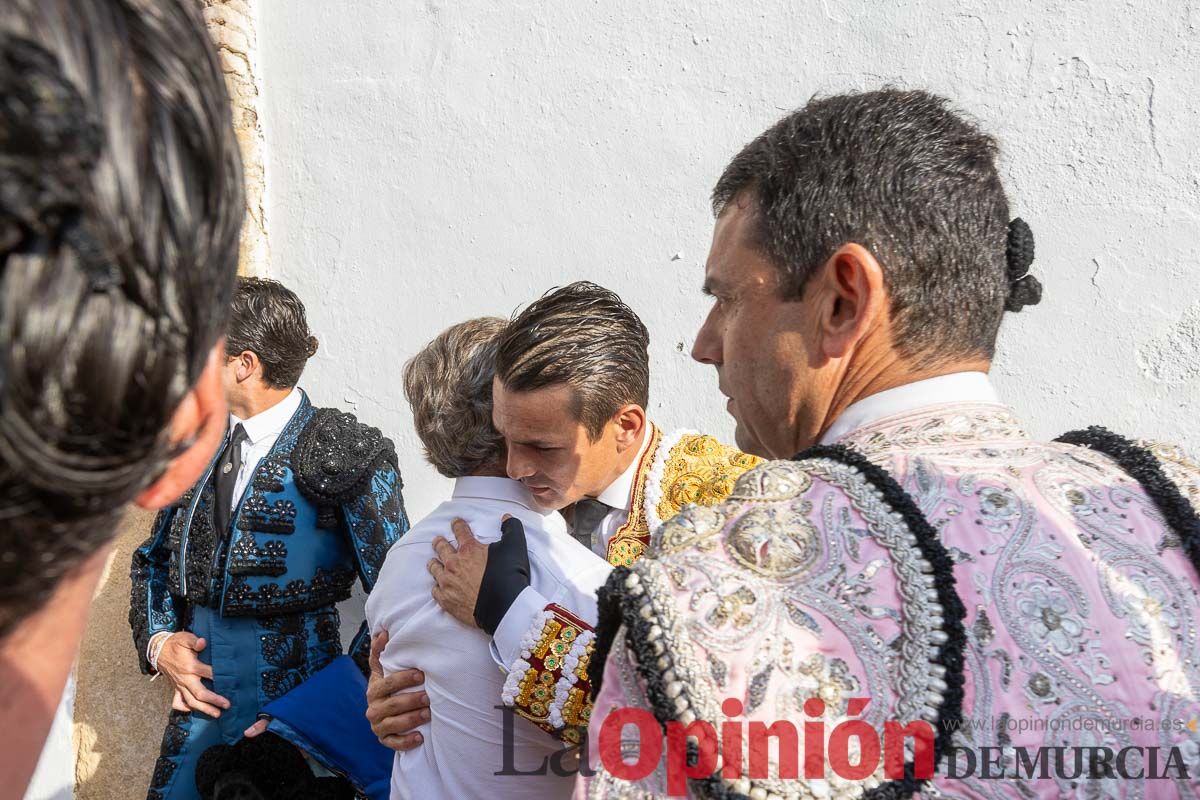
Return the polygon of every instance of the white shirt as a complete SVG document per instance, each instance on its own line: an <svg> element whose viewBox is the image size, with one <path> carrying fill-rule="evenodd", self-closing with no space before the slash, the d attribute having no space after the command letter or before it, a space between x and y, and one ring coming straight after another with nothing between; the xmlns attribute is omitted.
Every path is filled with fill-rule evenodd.
<svg viewBox="0 0 1200 800"><path fill-rule="evenodd" d="M245 420L230 414L230 432L240 423L249 437L241 444L241 464L232 498L231 511L237 507L259 463L270 451L302 403L303 394L297 386L285 398L271 407Z"/></svg>
<svg viewBox="0 0 1200 800"><path fill-rule="evenodd" d="M499 540L502 514L510 514L523 522L530 560L532 587L541 595L595 622L597 589L604 583L611 568L570 536L561 517L555 511L543 515L521 483L504 478L470 477L457 479L452 497L419 522L391 548L365 607L371 635L386 630L390 638L380 658L385 674L413 667L423 671L433 719L418 728L425 740L419 748L396 754L392 775L391 800L410 798L563 798L571 795L574 778L553 775L496 776L505 767L502 741L505 714L498 710L505 677L492 658L487 633L452 619L431 597L433 581L425 566L435 556L430 543L439 534L453 541L452 520L464 518L481 543ZM563 747L553 737L515 716L509 722L514 745L512 767L530 772Z"/></svg>
<svg viewBox="0 0 1200 800"><path fill-rule="evenodd" d="M76 688L76 674L74 668L68 679L48 736L42 750L36 769L24 794L24 800L73 800L76 768L76 753L72 740L73 718Z"/></svg>
<svg viewBox="0 0 1200 800"><path fill-rule="evenodd" d="M820 444L831 444L853 431L882 419L933 405L962 402L996 404L1000 402L988 375L982 372L958 372L934 377L883 391L852 404L835 421L821 438Z"/></svg>

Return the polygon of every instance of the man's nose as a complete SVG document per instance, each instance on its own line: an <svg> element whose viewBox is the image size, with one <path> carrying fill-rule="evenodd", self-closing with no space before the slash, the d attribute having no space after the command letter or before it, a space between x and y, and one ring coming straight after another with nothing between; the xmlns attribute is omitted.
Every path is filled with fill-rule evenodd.
<svg viewBox="0 0 1200 800"><path fill-rule="evenodd" d="M699 363L717 366L722 363L721 343L720 336L716 333L711 311L696 336L691 352L691 357Z"/></svg>
<svg viewBox="0 0 1200 800"><path fill-rule="evenodd" d="M508 452L506 467L506 471L509 477L514 480L519 480L531 476L533 473L531 462L527 459L521 458L511 447Z"/></svg>

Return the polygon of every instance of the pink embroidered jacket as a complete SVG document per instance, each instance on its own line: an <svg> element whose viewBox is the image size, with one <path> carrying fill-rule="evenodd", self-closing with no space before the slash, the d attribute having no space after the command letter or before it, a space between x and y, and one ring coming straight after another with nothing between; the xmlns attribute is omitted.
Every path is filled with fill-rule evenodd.
<svg viewBox="0 0 1200 800"><path fill-rule="evenodd" d="M1200 578L1152 495L1109 457L1087 447L1032 441L1006 407L956 403L926 408L856 429L841 440L896 480L930 526L925 535L865 470L827 456L765 464L741 477L729 501L712 508L690 507L657 531L647 556L613 580L608 603L621 609L622 626L596 635L611 640L589 730L589 761L596 775L577 784L577 798L655 797L686 792L695 797L855 797L912 794L886 766L887 722L919 722L954 748L919 791L927 797L1172 797L1194 794L1200 769ZM1200 469L1172 447L1149 446L1162 470L1194 509L1200 500ZM898 738L919 768L926 746ZM795 737L777 727L751 723L792 722ZM665 741L651 714L670 723ZM954 596L965 613L956 628ZM946 775L952 755L957 778Z"/></svg>

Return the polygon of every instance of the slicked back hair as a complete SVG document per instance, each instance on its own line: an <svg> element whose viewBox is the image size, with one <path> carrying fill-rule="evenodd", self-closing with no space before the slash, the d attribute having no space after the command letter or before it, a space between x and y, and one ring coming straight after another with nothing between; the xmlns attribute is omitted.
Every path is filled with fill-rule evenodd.
<svg viewBox="0 0 1200 800"><path fill-rule="evenodd" d="M871 251L883 268L899 352L917 362L930 364L958 357L992 357L1009 290L1005 252L1009 218L1008 202L995 165L996 142L950 108L946 100L923 91L885 90L818 98L780 120L749 144L727 165L713 192L713 210L717 217L735 201L755 215L756 244L778 269L781 295L786 299L801 299L811 275L845 243L858 243Z"/></svg>
<svg viewBox="0 0 1200 800"><path fill-rule="evenodd" d="M60 580L111 540L122 509L160 475L169 460L170 419L204 368L208 354L225 327L234 280L244 208L241 165L221 69L195 0L9 0L0 7L0 339L0 638L46 601Z"/></svg>
<svg viewBox="0 0 1200 800"><path fill-rule="evenodd" d="M234 296L226 342L226 356L234 357L245 351L255 352L262 364L264 384L273 388L292 388L298 383L307 361L318 351L318 341L309 331L304 304L295 293L277 281L250 277L239 278Z"/></svg>
<svg viewBox="0 0 1200 800"><path fill-rule="evenodd" d="M619 408L630 403L646 407L649 400L649 335L639 317L614 293L591 282L577 282L548 292L513 318L498 350L496 372L506 389L521 392L565 384L573 389L572 416L585 427L594 442Z"/></svg>
<svg viewBox="0 0 1200 800"><path fill-rule="evenodd" d="M492 424L492 393L498 344L507 322L494 316L469 320L451 327L439 335L406 364L403 377L405 394L412 409L416 431L424 447L427 460L445 477L456 478L476 474L481 468L503 465L505 451L503 439Z"/></svg>

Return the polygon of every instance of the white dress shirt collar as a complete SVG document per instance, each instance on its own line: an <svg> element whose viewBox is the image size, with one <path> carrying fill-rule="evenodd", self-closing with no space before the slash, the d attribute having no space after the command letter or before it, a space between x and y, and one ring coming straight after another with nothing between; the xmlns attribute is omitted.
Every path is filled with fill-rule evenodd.
<svg viewBox="0 0 1200 800"><path fill-rule="evenodd" d="M531 494L520 481L512 480L508 478L487 476L468 476L456 478L452 494L453 500L476 499L506 501L516 503L527 509L545 514L534 502Z"/></svg>
<svg viewBox="0 0 1200 800"><path fill-rule="evenodd" d="M999 404L999 398L987 374L973 371L948 374L918 381L881 392L854 403L834 422L821 438L820 444L832 444L852 432L885 418L909 412L923 407L951 403Z"/></svg>
<svg viewBox="0 0 1200 800"><path fill-rule="evenodd" d="M265 437L274 436L278 438L302 403L303 392L296 386L284 399L267 409L245 420L239 418L231 413L230 418L231 429L240 423L246 432L249 446L253 447Z"/></svg>
<svg viewBox="0 0 1200 800"><path fill-rule="evenodd" d="M643 437L636 456L632 462L618 478L601 492L596 499L605 504L615 509L629 511L631 507L634 480L647 448L652 438L652 424L647 424L643 432Z"/></svg>

